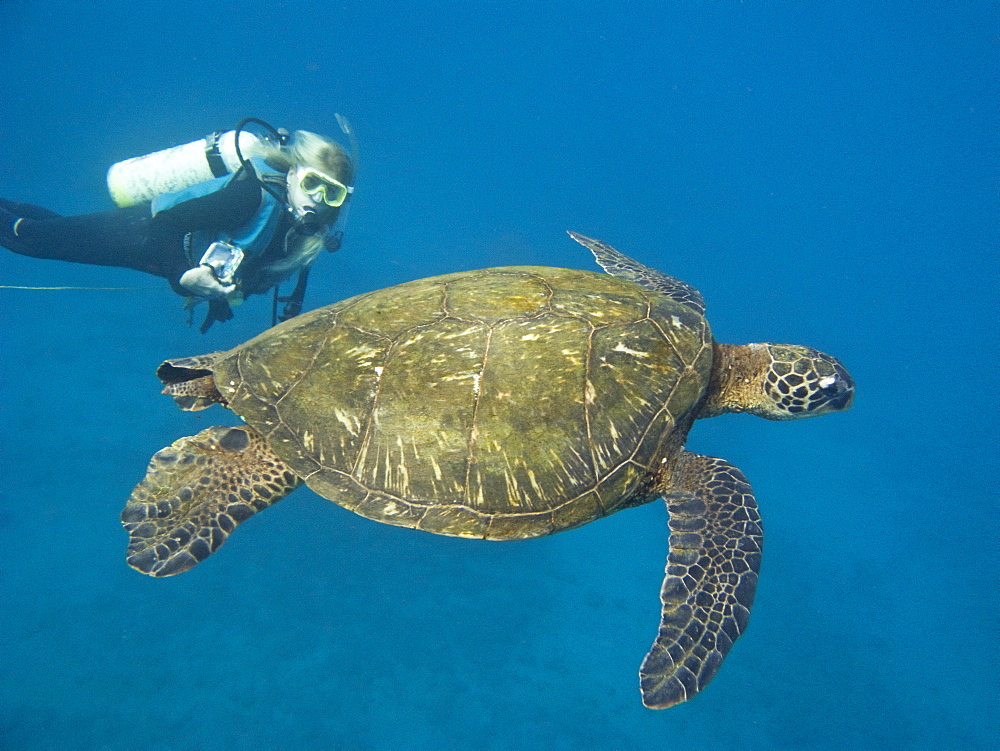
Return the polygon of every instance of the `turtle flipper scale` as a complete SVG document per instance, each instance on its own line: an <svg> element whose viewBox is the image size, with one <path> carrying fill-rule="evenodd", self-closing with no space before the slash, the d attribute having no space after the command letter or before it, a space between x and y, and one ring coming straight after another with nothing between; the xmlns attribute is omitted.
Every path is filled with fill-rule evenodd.
<svg viewBox="0 0 1000 751"><path fill-rule="evenodd" d="M640 685L645 706L664 709L689 699L708 684L736 640L746 628L755 593L761 557L762 531L753 491L741 471L724 460L683 452L664 498L669 512L670 541L665 577L661 590L662 615L658 634L640 669Z"/></svg>
<svg viewBox="0 0 1000 751"><path fill-rule="evenodd" d="M216 427L205 429L196 436L183 438L158 452L151 459L146 476L135 488L121 515L122 523L129 535L127 563L138 571L157 577L169 576L186 571L218 549L236 526L257 512L277 502L301 484L301 480L271 452L262 436L248 427Z"/></svg>
<svg viewBox="0 0 1000 751"><path fill-rule="evenodd" d="M643 264L629 257L607 244L572 231L567 232L576 241L590 250L603 270L610 275L625 279L662 294L694 310L701 315L705 314L706 309L703 296L696 288L684 282Z"/></svg>

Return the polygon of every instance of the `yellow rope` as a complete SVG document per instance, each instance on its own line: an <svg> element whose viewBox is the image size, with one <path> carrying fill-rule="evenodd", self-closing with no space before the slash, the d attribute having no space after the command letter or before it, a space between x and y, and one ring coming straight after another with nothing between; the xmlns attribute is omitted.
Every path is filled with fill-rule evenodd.
<svg viewBox="0 0 1000 751"><path fill-rule="evenodd" d="M71 286L29 286L7 285L0 285L0 289L40 290L74 290L97 291L124 291L149 290L160 289L157 287L93 287Z"/></svg>

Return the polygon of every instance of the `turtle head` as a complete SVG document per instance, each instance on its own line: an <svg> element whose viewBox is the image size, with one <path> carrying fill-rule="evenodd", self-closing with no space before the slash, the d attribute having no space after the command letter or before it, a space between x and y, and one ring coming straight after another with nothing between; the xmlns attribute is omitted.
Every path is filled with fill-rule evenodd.
<svg viewBox="0 0 1000 751"><path fill-rule="evenodd" d="M855 383L846 368L834 357L807 346L764 343L744 345L717 345L711 385L705 407L699 416L704 417L730 412L746 412L774 420L786 420L818 416L848 409L853 402Z"/></svg>
<svg viewBox="0 0 1000 751"><path fill-rule="evenodd" d="M781 420L818 416L847 409L852 405L854 394L854 382L847 370L836 358L809 347L796 345L764 344L771 360L763 376L763 391L766 398L758 410L747 410L766 418Z"/></svg>

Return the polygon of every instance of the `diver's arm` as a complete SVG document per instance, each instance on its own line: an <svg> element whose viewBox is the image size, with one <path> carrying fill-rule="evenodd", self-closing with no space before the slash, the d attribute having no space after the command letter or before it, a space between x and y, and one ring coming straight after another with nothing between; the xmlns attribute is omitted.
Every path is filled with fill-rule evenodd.
<svg viewBox="0 0 1000 751"><path fill-rule="evenodd" d="M185 234L199 230L207 230L213 235L218 232L233 232L254 216L260 208L261 198L260 184L255 175L248 176L244 173L236 176L221 188L201 196L194 197L157 212L152 217L151 236L162 238L173 236L179 238ZM181 287L193 296L210 299L224 297L237 289L230 278L220 278L217 274L221 269L212 264L206 264L203 257L202 262L181 274L178 280Z"/></svg>
<svg viewBox="0 0 1000 751"><path fill-rule="evenodd" d="M202 264L185 272L179 279L179 283L194 296L204 298L224 297L236 290L236 286L232 284L223 284L218 278L213 268L206 264Z"/></svg>

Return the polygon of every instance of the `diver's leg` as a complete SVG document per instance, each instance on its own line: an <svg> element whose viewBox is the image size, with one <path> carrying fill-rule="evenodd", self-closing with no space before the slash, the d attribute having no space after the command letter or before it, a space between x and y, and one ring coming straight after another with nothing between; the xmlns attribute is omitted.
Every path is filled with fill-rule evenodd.
<svg viewBox="0 0 1000 751"><path fill-rule="evenodd" d="M145 225L149 219L148 207L139 207L79 216L49 216L38 218L16 213L0 206L3 220L0 226L0 238L4 246L19 254L34 257L97 265L128 266L130 258L141 245L146 237Z"/></svg>
<svg viewBox="0 0 1000 751"><path fill-rule="evenodd" d="M22 224L24 216L7 209L8 202L3 201L0 205L0 246L13 250L17 242L16 228Z"/></svg>
<svg viewBox="0 0 1000 751"><path fill-rule="evenodd" d="M0 245L21 255L86 264L129 268L169 279L177 278L187 267L180 238L154 238L151 233L151 218L148 204L81 216L67 216L51 215L46 209L5 201L0 204ZM11 209L22 206L32 211L19 214Z"/></svg>
<svg viewBox="0 0 1000 751"><path fill-rule="evenodd" d="M46 208L31 204L16 202L0 198L0 210L8 212L16 216L16 218L45 219L59 217L59 214Z"/></svg>

